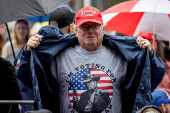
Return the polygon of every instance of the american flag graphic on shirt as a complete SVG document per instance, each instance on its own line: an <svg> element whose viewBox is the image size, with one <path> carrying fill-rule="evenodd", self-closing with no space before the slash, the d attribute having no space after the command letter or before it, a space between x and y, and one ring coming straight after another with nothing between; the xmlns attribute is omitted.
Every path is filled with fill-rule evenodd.
<svg viewBox="0 0 170 113"><path fill-rule="evenodd" d="M94 76L94 77L98 75L100 76L100 80L97 83L97 87L100 89L105 90L109 92L109 96L111 100L113 93L113 85L112 81L108 75L104 72L98 69L90 68L92 69L85 69L81 71L80 71L74 75L72 77L72 81L77 92L78 101L79 101L81 94L82 93L86 91L87 91L87 90L83 82L79 82L84 80L83 79L84 74L93 74ZM70 102L72 105L73 107L73 101L72 101L74 93L73 95L73 87L71 83L69 83L69 94Z"/></svg>

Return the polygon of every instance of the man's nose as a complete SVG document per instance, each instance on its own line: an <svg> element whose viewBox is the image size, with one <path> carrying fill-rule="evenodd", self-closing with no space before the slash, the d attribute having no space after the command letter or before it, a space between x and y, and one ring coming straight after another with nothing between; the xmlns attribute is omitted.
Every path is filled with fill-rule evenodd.
<svg viewBox="0 0 170 113"><path fill-rule="evenodd" d="M92 27L90 26L88 26L88 31L93 31Z"/></svg>

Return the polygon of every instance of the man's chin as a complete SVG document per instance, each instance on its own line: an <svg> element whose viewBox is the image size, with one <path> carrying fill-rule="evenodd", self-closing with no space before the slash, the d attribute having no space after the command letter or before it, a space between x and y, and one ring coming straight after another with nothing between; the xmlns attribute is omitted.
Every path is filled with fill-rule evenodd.
<svg viewBox="0 0 170 113"><path fill-rule="evenodd" d="M89 41L87 41L86 44L88 46L93 46L97 45L97 42L93 40Z"/></svg>

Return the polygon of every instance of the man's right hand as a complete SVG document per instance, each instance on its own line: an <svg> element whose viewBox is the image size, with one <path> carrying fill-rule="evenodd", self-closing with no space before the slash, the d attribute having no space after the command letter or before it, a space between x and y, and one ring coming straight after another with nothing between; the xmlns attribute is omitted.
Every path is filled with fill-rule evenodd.
<svg viewBox="0 0 170 113"><path fill-rule="evenodd" d="M29 39L26 46L27 46L27 51L31 51L31 48L35 48L39 45L41 40L42 40L43 36L41 35L36 34L36 35L33 36L29 38Z"/></svg>

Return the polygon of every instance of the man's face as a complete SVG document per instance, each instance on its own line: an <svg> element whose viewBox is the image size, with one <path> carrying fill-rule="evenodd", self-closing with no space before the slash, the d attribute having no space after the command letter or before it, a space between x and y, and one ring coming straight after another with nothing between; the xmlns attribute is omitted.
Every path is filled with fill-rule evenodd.
<svg viewBox="0 0 170 113"><path fill-rule="evenodd" d="M91 22L87 22L83 24L76 29L76 37L77 37L81 47L86 50L90 51L94 51L98 50L102 47L102 43L104 34L104 27L101 27L103 26L96 23ZM93 25L91 26L90 26L87 28L88 25Z"/></svg>
<svg viewBox="0 0 170 113"><path fill-rule="evenodd" d="M90 82L86 82L85 85L87 89L88 90L92 90L93 89L94 90L97 86L97 82L95 81L88 81Z"/></svg>

